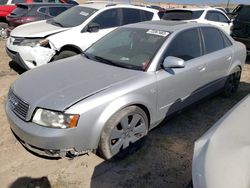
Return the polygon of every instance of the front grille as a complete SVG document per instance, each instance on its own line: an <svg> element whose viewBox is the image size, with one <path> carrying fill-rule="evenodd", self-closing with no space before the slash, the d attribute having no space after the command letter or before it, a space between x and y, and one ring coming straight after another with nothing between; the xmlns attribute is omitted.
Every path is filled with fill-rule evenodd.
<svg viewBox="0 0 250 188"><path fill-rule="evenodd" d="M16 95L14 94L12 90L10 90L8 96L8 100L10 109L18 116L22 119L25 120L26 120L27 115L29 108L29 104Z"/></svg>

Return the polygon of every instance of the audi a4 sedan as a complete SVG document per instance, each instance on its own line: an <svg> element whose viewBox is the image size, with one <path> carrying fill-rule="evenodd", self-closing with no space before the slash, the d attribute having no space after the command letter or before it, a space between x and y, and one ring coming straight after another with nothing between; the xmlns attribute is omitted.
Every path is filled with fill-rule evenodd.
<svg viewBox="0 0 250 188"><path fill-rule="evenodd" d="M97 150L105 159L109 159L116 155L126 151L145 137L151 129L158 125L165 117L221 89L224 95L229 96L235 93L239 84L242 67L246 58L246 49L244 45L235 41L227 34L216 27L209 25L161 20L132 24L118 28L98 41L80 55L60 60L48 65L26 72L17 79L10 88L6 105L6 113L10 123L10 127L17 139L29 150L42 155L55 157L74 156Z"/></svg>

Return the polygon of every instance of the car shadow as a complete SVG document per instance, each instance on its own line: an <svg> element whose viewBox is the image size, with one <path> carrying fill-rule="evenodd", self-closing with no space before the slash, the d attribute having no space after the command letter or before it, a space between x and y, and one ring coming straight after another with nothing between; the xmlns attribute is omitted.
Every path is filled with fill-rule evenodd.
<svg viewBox="0 0 250 188"><path fill-rule="evenodd" d="M19 74L19 75L25 72L27 70L24 69L19 65L13 61L10 61L9 63L9 67Z"/></svg>
<svg viewBox="0 0 250 188"><path fill-rule="evenodd" d="M36 178L26 177L21 177L19 178L8 187L11 188L51 188L51 185L47 177Z"/></svg>
<svg viewBox="0 0 250 188"><path fill-rule="evenodd" d="M199 138L236 104L250 93L250 84L242 81L238 91L232 98L225 98L219 95L210 98L194 105L164 121L156 128L150 132L143 146L139 150L125 158L120 160L110 161L105 161L95 167L91 180L91 188L128 187L166 187L170 188L183 187L191 187L190 182L191 178L193 150L195 140Z"/></svg>

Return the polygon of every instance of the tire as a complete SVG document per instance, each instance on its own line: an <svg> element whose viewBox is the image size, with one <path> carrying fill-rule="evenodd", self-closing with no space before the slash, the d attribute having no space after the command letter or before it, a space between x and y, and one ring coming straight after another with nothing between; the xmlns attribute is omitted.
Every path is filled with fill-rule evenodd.
<svg viewBox="0 0 250 188"><path fill-rule="evenodd" d="M148 118L145 112L140 108L136 106L130 106L123 109L116 113L109 119L105 125L101 134L98 151L101 156L105 159L110 159L114 157L118 159L124 158L137 150L143 145L144 139L148 132Z"/></svg>
<svg viewBox="0 0 250 188"><path fill-rule="evenodd" d="M54 61L62 59L73 56L77 55L78 53L75 52L70 50L63 50L65 51L61 51L58 55L55 55L52 61Z"/></svg>
<svg viewBox="0 0 250 188"><path fill-rule="evenodd" d="M223 93L222 93L224 97L230 97L236 93L238 89L240 82L241 74L241 70L238 71L234 73L229 76L228 77L225 84L223 89Z"/></svg>

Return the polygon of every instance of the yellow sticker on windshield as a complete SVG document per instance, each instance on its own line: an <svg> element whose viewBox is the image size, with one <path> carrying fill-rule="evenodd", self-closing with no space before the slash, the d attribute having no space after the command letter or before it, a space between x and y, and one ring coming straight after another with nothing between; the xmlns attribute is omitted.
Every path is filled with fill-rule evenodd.
<svg viewBox="0 0 250 188"><path fill-rule="evenodd" d="M165 31L157 30L153 30L151 29L149 30L145 33L150 34L151 34L165 37L169 35L169 32Z"/></svg>

